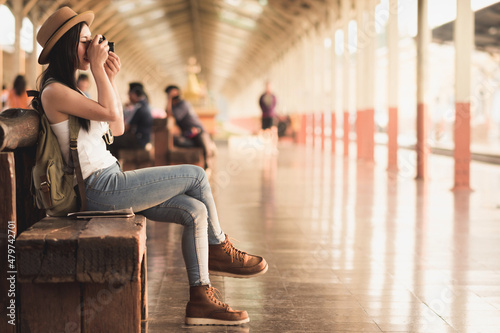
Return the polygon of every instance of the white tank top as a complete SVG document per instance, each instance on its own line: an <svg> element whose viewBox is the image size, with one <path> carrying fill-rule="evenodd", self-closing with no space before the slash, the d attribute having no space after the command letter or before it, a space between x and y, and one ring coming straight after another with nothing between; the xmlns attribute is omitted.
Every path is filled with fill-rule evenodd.
<svg viewBox="0 0 500 333"><path fill-rule="evenodd" d="M109 127L108 122L90 121L90 122L90 127L88 132L81 128L80 129L78 139L78 149L79 157L83 178L85 179L97 170L109 167L118 160L107 150L105 142L102 137L107 131ZM69 132L69 119L62 122L50 125L54 133L57 137L64 159L68 164L70 151L69 144L70 135Z"/></svg>

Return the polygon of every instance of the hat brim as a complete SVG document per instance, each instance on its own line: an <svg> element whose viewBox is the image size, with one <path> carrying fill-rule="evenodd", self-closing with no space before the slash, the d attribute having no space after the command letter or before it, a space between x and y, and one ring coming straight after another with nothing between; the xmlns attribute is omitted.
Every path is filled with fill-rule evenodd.
<svg viewBox="0 0 500 333"><path fill-rule="evenodd" d="M76 25L84 21L90 27L94 19L94 13L91 11L87 11L82 13L75 16L63 24L50 38L47 42L45 46L42 50L38 59L38 64L46 64L49 62L48 59L50 52L59 39L69 30Z"/></svg>

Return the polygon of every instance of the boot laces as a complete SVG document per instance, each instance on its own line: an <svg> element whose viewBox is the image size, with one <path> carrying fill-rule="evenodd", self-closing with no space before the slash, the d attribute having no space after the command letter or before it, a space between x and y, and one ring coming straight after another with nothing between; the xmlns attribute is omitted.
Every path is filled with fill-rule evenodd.
<svg viewBox="0 0 500 333"><path fill-rule="evenodd" d="M229 239L227 239L223 246L224 251L231 257L231 261L233 262L235 258L240 261L244 259L244 258L247 254L246 252L236 249Z"/></svg>
<svg viewBox="0 0 500 333"><path fill-rule="evenodd" d="M228 305L221 301L221 299L223 299L221 292L217 289L211 286L209 286L206 291L207 294L210 300L220 306L226 306Z"/></svg>

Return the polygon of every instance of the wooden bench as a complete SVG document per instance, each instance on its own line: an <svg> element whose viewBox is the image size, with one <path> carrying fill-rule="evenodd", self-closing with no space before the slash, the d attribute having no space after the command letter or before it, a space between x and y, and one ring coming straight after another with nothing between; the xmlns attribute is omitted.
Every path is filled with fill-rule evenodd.
<svg viewBox="0 0 500 333"><path fill-rule="evenodd" d="M95 218L88 220L81 220L66 218L45 218L20 234L16 241L18 271L17 276L20 294L20 327L22 332L118 332L140 332L142 319L147 319L146 240L146 218L140 215L130 218Z"/></svg>
<svg viewBox="0 0 500 333"><path fill-rule="evenodd" d="M197 147L187 148L178 147L174 145L175 121L170 118L166 118L162 119L154 119L153 124L154 137L155 155L155 165L169 165L188 164L192 164L204 167L205 163L202 148Z"/></svg>
<svg viewBox="0 0 500 333"><path fill-rule="evenodd" d="M88 220L44 217L46 213L36 208L30 191L31 181L31 170L34 164L35 147L40 119L34 110L11 109L0 113L0 235L0 252L7 256L8 250L12 250L14 269L10 266L10 261L0 260L0 316L14 315L13 325L4 320L0 320L0 332L11 333L22 332L140 332L141 319L147 319L146 246L146 219L138 214L133 218L96 218ZM17 235L15 245L9 243L9 235ZM12 284L7 278L14 274L17 282ZM9 304L15 304L15 312L7 308Z"/></svg>
<svg viewBox="0 0 500 333"><path fill-rule="evenodd" d="M148 167L155 165L154 157L155 155L154 148L152 144L148 143L145 149L120 149L118 152L118 159L121 166L124 171L131 170Z"/></svg>

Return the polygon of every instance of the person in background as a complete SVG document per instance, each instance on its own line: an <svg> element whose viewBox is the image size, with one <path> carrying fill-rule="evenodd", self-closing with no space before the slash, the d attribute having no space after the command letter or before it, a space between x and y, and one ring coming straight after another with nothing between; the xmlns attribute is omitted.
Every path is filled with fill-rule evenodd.
<svg viewBox="0 0 500 333"><path fill-rule="evenodd" d="M146 149L146 146L150 143L152 130L153 119L147 97L142 84L138 82L133 82L129 84L128 97L129 95L129 102L124 109L124 113L125 133L121 136L115 137L113 144L108 147L114 156L118 156L118 150L123 149Z"/></svg>
<svg viewBox="0 0 500 333"><path fill-rule="evenodd" d="M110 154L102 137L110 129L118 136L124 133L125 126L120 98L115 81L121 67L120 57L109 49L107 39L99 44L100 35L92 35L89 28L94 18L94 13L90 11L78 14L69 7L62 7L48 17L37 33L37 41L43 48L38 60L39 64L48 64L39 81L39 88L43 110L58 139L64 157L68 162L70 148L68 144L69 115L77 116L81 126L78 141L78 152L86 187L87 210L102 210L132 208L135 213L140 213L150 220L167 223L176 223L183 226L182 239L182 251L188 276L190 298L186 307L185 323L189 325L239 325L249 321L248 312L232 309L218 297L218 292L211 284L209 274L245 278L263 275L269 269L266 260L235 248L220 226L217 211L210 184L203 169L193 165L159 166L124 172L114 156ZM97 88L97 101L85 97L76 86L76 70L90 70Z"/></svg>
<svg viewBox="0 0 500 333"><path fill-rule="evenodd" d="M1 99L2 101L2 111L5 108L7 100L8 100L9 90L7 89L5 84L3 84L2 87Z"/></svg>
<svg viewBox="0 0 500 333"><path fill-rule="evenodd" d="M78 89L80 89L86 97L91 98L91 96L88 91L88 90L90 86L90 82L89 78L87 74L86 74L83 73L79 75L77 81L77 85Z"/></svg>
<svg viewBox="0 0 500 333"><path fill-rule="evenodd" d="M6 108L21 108L25 109L29 107L30 100L26 92L26 81L24 75L17 75L14 81L13 85L13 89L10 90L9 93L6 104Z"/></svg>
<svg viewBox="0 0 500 333"><path fill-rule="evenodd" d="M264 93L260 96L259 101L259 105L261 109L262 113L262 132L261 132L265 140L271 144L271 152L277 152L277 148L278 136L276 123L276 112L275 110L277 102L276 96L272 92L271 88L271 84L268 80L266 83L266 89Z"/></svg>
<svg viewBox="0 0 500 333"><path fill-rule="evenodd" d="M204 128L198 116L189 102L183 99L182 100L181 91L177 85L168 85L165 90L167 94L167 106L166 108L167 116L173 116L181 131L181 138L174 138L174 144L183 147L201 147L203 151L205 163L204 169L210 168L210 162L215 153L215 145L209 135Z"/></svg>

